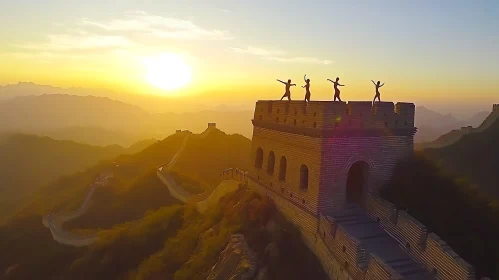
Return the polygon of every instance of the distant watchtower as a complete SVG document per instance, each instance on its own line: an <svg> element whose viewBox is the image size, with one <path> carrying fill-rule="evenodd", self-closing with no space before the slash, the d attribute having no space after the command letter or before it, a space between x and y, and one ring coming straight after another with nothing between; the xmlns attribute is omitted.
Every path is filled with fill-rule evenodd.
<svg viewBox="0 0 499 280"><path fill-rule="evenodd" d="M208 123L208 128L216 128L216 123Z"/></svg>
<svg viewBox="0 0 499 280"><path fill-rule="evenodd" d="M313 214L328 213L350 202L361 204L367 192L377 192L380 186L388 180L397 161L413 151L413 138L416 131L414 124L415 106L411 103L378 102L373 105L369 102L352 102L312 101L307 104L302 101L257 101L255 109L253 123L253 134L251 155L253 163L248 175L256 182L289 201Z"/></svg>

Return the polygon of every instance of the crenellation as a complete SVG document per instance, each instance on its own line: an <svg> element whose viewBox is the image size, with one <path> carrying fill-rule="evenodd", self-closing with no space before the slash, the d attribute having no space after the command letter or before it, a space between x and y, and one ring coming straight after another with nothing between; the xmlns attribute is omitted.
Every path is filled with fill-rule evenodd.
<svg viewBox="0 0 499 280"><path fill-rule="evenodd" d="M414 218L408 214L404 211L398 211L397 221L397 225L400 230L400 236L405 242L406 249L417 248L423 249L426 244L427 234L427 228Z"/></svg>
<svg viewBox="0 0 499 280"><path fill-rule="evenodd" d="M303 101L258 101L255 109L254 120L262 122L281 125L290 127L333 130L338 129L381 129L386 131L386 129L404 129L409 131L414 128L414 105L411 103L397 103L396 110L393 102L381 102L377 103L373 106L371 102L367 101L351 101L347 103L343 102L323 101L314 101L306 103ZM398 133L394 131L391 133Z"/></svg>
<svg viewBox="0 0 499 280"><path fill-rule="evenodd" d="M379 116L387 116L394 115L395 113L395 106L393 102L375 102L373 106L373 114Z"/></svg>
<svg viewBox="0 0 499 280"><path fill-rule="evenodd" d="M370 115L372 111L372 102L366 101L349 101L348 103L347 110L347 114L352 116L361 117Z"/></svg>
<svg viewBox="0 0 499 280"><path fill-rule="evenodd" d="M389 222L393 224L397 224L398 213L397 209L395 205L389 202L371 194L369 194L366 199L366 206L367 214L379 223L383 225Z"/></svg>
<svg viewBox="0 0 499 280"><path fill-rule="evenodd" d="M433 271L437 271L439 279L474 279L474 268L461 258L452 250L448 244L438 237L436 234L428 232L425 226L404 211L396 211L396 218L386 223L380 222L380 225L388 232L395 237L402 247L416 259L422 263L429 272ZM393 211L394 205L387 201L373 194L369 194L367 199L366 210L371 218L376 219L381 216L386 216L388 212Z"/></svg>
<svg viewBox="0 0 499 280"><path fill-rule="evenodd" d="M492 111L495 112L499 112L499 104L493 104L493 108Z"/></svg>

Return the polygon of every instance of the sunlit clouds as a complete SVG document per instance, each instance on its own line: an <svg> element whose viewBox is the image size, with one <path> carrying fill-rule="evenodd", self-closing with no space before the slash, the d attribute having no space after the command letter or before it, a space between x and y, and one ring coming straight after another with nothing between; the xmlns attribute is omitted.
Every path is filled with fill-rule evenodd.
<svg viewBox="0 0 499 280"><path fill-rule="evenodd" d="M328 65L334 62L330 60L324 60L317 58L313 57L297 56L292 56L283 51L277 50L271 50L255 47L251 47L241 48L234 47L230 49L236 53L247 54L257 56L261 58L281 62L303 63L306 64L321 64Z"/></svg>
<svg viewBox="0 0 499 280"><path fill-rule="evenodd" d="M113 19L106 21L96 21L89 19L83 19L80 24L86 26L92 26L106 31L121 32L125 32L131 35L138 34L148 36L163 38L186 40L231 40L230 34L226 31L214 29L206 29L201 27L190 21L180 19L149 14L141 11L126 13L125 18L119 19Z"/></svg>

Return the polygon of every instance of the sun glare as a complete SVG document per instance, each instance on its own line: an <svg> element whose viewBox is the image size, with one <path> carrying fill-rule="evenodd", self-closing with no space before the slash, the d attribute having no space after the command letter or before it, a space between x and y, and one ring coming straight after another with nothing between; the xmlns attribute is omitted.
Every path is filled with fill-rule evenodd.
<svg viewBox="0 0 499 280"><path fill-rule="evenodd" d="M144 63L146 70L146 80L151 85L164 90L174 90L183 87L189 83L191 79L192 73L191 69L180 56L172 53L163 53L161 55L144 59Z"/></svg>

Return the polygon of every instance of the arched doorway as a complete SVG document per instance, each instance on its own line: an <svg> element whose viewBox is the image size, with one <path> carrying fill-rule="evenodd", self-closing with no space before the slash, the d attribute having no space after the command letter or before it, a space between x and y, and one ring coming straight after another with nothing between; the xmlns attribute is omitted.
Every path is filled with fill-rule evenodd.
<svg viewBox="0 0 499 280"><path fill-rule="evenodd" d="M366 185L369 173L369 167L367 163L363 161L358 161L351 166L348 172L346 184L346 198L347 202L351 202L360 203L364 192L365 185Z"/></svg>

